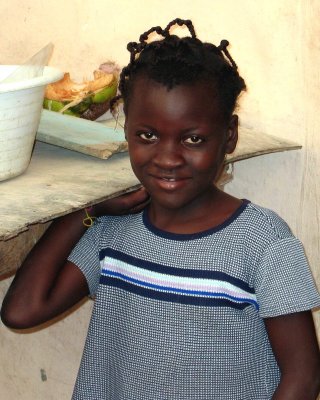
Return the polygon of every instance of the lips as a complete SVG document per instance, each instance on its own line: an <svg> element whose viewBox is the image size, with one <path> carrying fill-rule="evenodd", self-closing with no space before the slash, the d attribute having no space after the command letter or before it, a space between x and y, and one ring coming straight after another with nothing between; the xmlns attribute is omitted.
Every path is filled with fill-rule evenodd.
<svg viewBox="0 0 320 400"><path fill-rule="evenodd" d="M189 177L171 176L166 175L162 176L163 175L150 175L155 184L162 189L170 191L174 191L180 189L187 184L187 183L190 179Z"/></svg>
<svg viewBox="0 0 320 400"><path fill-rule="evenodd" d="M173 182L178 180L180 179L175 178L161 177L157 178L159 179L163 179L164 180Z"/></svg>

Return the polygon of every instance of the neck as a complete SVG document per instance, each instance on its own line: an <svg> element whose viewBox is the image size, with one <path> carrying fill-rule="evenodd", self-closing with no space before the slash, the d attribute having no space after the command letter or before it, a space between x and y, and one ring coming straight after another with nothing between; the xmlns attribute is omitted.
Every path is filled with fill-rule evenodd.
<svg viewBox="0 0 320 400"><path fill-rule="evenodd" d="M182 234L190 234L204 231L219 225L226 221L239 207L243 202L217 189L215 196L201 204L197 203L197 206L190 205L177 210L165 208L151 200L151 201L148 211L148 215L151 223L157 228L168 232Z"/></svg>

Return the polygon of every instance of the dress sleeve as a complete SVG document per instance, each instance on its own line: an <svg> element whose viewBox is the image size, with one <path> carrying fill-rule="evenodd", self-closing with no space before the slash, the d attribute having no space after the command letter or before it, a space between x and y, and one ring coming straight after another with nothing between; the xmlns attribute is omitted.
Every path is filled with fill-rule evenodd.
<svg viewBox="0 0 320 400"><path fill-rule="evenodd" d="M302 244L297 238L292 236L275 241L268 246L264 252L259 264L256 277L255 288L257 299L259 306L259 313L262 318L272 317L292 313L309 310L320 305L320 297L311 273L305 253Z"/></svg>
<svg viewBox="0 0 320 400"><path fill-rule="evenodd" d="M92 227L88 229L73 249L70 254L68 260L75 264L82 272L86 278L91 296L95 295L98 287L100 276L100 263L99 259L100 243L101 236L103 233L104 228L104 224L98 219Z"/></svg>

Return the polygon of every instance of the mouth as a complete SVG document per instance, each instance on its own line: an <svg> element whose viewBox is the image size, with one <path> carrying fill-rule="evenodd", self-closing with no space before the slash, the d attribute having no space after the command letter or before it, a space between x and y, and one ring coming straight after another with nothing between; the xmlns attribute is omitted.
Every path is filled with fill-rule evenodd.
<svg viewBox="0 0 320 400"><path fill-rule="evenodd" d="M169 191L174 191L180 189L184 186L186 185L189 180L189 178L187 177L171 176L165 176L151 175L152 178L159 188Z"/></svg>
<svg viewBox="0 0 320 400"><path fill-rule="evenodd" d="M166 181L173 182L180 180L181 179L166 177L159 177L156 179L161 179Z"/></svg>

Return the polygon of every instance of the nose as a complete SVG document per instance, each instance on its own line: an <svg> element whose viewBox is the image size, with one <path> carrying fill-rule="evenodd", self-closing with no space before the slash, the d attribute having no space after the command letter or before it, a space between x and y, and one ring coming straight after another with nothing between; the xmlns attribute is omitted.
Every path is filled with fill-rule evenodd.
<svg viewBox="0 0 320 400"><path fill-rule="evenodd" d="M175 143L171 141L159 143L156 151L153 158L153 163L159 168L166 170L171 170L179 167L184 164L184 159L180 143Z"/></svg>

